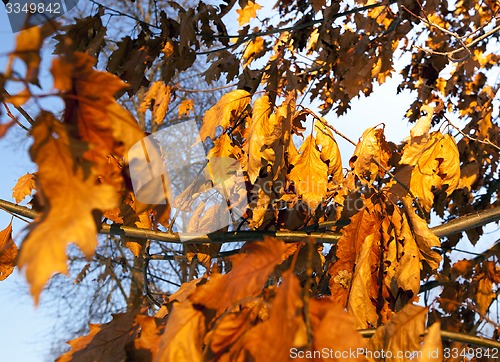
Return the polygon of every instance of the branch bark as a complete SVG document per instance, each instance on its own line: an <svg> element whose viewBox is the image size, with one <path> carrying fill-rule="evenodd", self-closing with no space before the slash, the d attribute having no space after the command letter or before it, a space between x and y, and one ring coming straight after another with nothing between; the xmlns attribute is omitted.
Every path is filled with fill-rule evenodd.
<svg viewBox="0 0 500 362"><path fill-rule="evenodd" d="M114 224L112 225L102 223L99 233L113 235L132 237L174 243L195 244L218 243L225 243L262 240L266 236L271 236L281 239L286 242L296 242L312 236L317 242L335 244L342 234L325 231L324 232L318 231L311 232L301 231L249 231L217 232L209 234L177 233L171 233ZM463 216L456 219L430 229L435 235L441 238L456 234L472 228L479 227L500 220L500 207L496 207L491 209ZM21 216L32 219L36 218L38 213L31 209L0 199L0 208L14 215Z"/></svg>

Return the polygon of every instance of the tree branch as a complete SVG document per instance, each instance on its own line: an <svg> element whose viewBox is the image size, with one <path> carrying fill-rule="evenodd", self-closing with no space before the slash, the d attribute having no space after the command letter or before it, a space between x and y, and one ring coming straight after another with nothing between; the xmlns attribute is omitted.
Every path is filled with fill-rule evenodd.
<svg viewBox="0 0 500 362"><path fill-rule="evenodd" d="M286 242L297 242L309 237L315 238L317 242L324 243L335 244L341 236L339 233L335 233L328 231L317 231L313 232L297 231L248 231L216 232L208 234L186 233L170 233L115 224L111 225L103 223L99 233L104 234L123 236L175 243L187 244L226 243L261 240L266 236L271 236L281 239ZM496 207L489 210L481 211L477 213L466 215L430 229L437 237L445 237L493 222L500 220L500 207ZM36 218L38 213L31 209L0 199L0 208L11 214L22 216L32 219ZM320 227L329 225L326 223L317 225Z"/></svg>

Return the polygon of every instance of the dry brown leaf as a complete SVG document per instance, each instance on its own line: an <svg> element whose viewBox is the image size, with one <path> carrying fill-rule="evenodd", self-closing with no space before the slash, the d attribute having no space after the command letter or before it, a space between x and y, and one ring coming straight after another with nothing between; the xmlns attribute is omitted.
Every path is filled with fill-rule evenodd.
<svg viewBox="0 0 500 362"><path fill-rule="evenodd" d="M20 203L25 197L30 195L35 188L35 181L36 173L27 173L18 179L16 184L12 190L12 197L15 199L16 203Z"/></svg>
<svg viewBox="0 0 500 362"><path fill-rule="evenodd" d="M496 294L493 289L493 284L491 279L484 277L480 278L477 284L477 288L474 297L480 313L485 316L489 308L492 301L496 298Z"/></svg>
<svg viewBox="0 0 500 362"><path fill-rule="evenodd" d="M18 249L12 238L12 221L7 227L0 232L0 281L4 280L12 273L14 268L16 264L16 260L18 252Z"/></svg>
<svg viewBox="0 0 500 362"><path fill-rule="evenodd" d="M302 197L305 203L313 210L322 202L326 195L328 178L328 166L322 161L320 152L316 147L314 139L311 134L303 143L299 151L300 155L293 162L294 166L289 175L290 180L294 182L298 195Z"/></svg>
<svg viewBox="0 0 500 362"><path fill-rule="evenodd" d="M64 126L53 117L50 113L42 112L35 122L32 131L34 142L30 150L31 158L38 166L37 180L38 190L44 201L45 207L42 213L30 227L30 231L22 245L18 264L20 268L26 268L26 275L36 303L43 285L55 272L67 273L66 258L66 250L69 243L75 243L82 251L87 258L93 255L97 242L96 238L97 230L93 214L93 210L106 210L117 206L116 193L111 186L97 184L97 175L92 173L84 179L83 170L76 168L72 157L70 140Z"/></svg>
<svg viewBox="0 0 500 362"><path fill-rule="evenodd" d="M235 10L239 14L238 19L238 21L240 26L242 26L248 23L252 19L256 17L256 13L261 7L260 5L251 0L249 0L244 8Z"/></svg>
<svg viewBox="0 0 500 362"><path fill-rule="evenodd" d="M176 302L173 306L172 310L168 315L167 323L165 327L165 331L160 340L158 354L154 360L155 362L166 361L186 361L195 362L202 361L202 349L205 332L205 318L202 312L194 308L192 304L188 302Z"/></svg>
<svg viewBox="0 0 500 362"><path fill-rule="evenodd" d="M246 297L252 296L258 293L263 287L270 274L274 269L276 265L282 261L287 249L285 243L274 238L266 237L264 242L255 242L248 245L246 253L233 256L231 259L232 263L232 270L227 274L212 274L208 282L198 288L191 298L193 304L201 304L210 309L214 309L222 311Z"/></svg>
<svg viewBox="0 0 500 362"><path fill-rule="evenodd" d="M386 351L385 358L374 358L375 361L400 362L404 362L408 361L404 353L407 351L419 351L421 347L421 337L425 331L425 326L427 315L427 308L411 304L407 304L404 308L394 315L394 317L385 325L378 328L375 333L368 342L368 349L374 352Z"/></svg>
<svg viewBox="0 0 500 362"><path fill-rule="evenodd" d="M134 320L134 316L129 314L115 314L111 322L102 325L96 324L89 324L90 330L88 335L74 339L67 343L71 346L71 350L57 359L57 362L78 362L99 361L120 362L125 360L126 356L125 346L129 343L134 341L140 329L140 325Z"/></svg>
<svg viewBox="0 0 500 362"><path fill-rule="evenodd" d="M217 103L205 113L200 131L200 138L203 142L208 136L214 141L217 128L220 126L225 131L229 126L233 117L239 117L241 114L250 103L251 99L251 95L247 91L238 89L223 95Z"/></svg>

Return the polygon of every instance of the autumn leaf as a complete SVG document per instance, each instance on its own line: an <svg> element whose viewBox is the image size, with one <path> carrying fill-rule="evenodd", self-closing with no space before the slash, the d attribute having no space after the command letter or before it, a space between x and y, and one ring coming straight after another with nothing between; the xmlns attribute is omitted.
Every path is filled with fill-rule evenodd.
<svg viewBox="0 0 500 362"><path fill-rule="evenodd" d="M9 129L14 125L17 123L13 120L9 121L10 122L0 124L0 139L4 137Z"/></svg>
<svg viewBox="0 0 500 362"><path fill-rule="evenodd" d="M357 144L354 153L349 162L350 165L356 175L362 180L367 180L371 182L379 175L383 175L385 173L384 168L388 168L388 162L391 156L391 152L383 133L383 129L373 127L366 130L363 133L361 141Z"/></svg>
<svg viewBox="0 0 500 362"><path fill-rule="evenodd" d="M104 324L89 324L90 330L88 335L74 339L67 343L71 346L71 350L57 359L57 362L65 362L104 361L117 362L125 360L126 356L125 346L134 341L140 329L140 325L134 321L134 316L130 314L115 314L111 322Z"/></svg>
<svg viewBox="0 0 500 362"><path fill-rule="evenodd" d="M5 280L12 272L16 264L16 260L18 252L18 249L12 238L12 221L7 227L0 232L0 281Z"/></svg>
<svg viewBox="0 0 500 362"><path fill-rule="evenodd" d="M199 304L203 305L207 308L214 309L221 311L231 306L243 298L255 295L263 288L265 282L278 263L282 262L287 249L285 243L274 238L266 237L264 242L255 242L248 245L246 253L233 256L231 259L232 263L232 270L228 273L223 275L219 274L212 274L208 282L197 289L195 293L191 296L191 301L195 304Z"/></svg>
<svg viewBox="0 0 500 362"><path fill-rule="evenodd" d="M332 175L332 180L337 184L341 183L343 179L342 168L342 163L340 151L331 131L320 121L315 122L315 127L317 131L316 136L316 140L317 144L321 146L321 152L320 156L323 161L328 165L328 175Z"/></svg>
<svg viewBox="0 0 500 362"><path fill-rule="evenodd" d="M243 67L247 67L255 60L261 57L265 54L265 45L263 37L255 37L254 39L250 40L247 44L244 52L242 57L243 63Z"/></svg>
<svg viewBox="0 0 500 362"><path fill-rule="evenodd" d="M238 21L240 26L244 25L257 16L256 13L261 7L260 5L250 0L249 0L244 8L235 10L239 14Z"/></svg>
<svg viewBox="0 0 500 362"><path fill-rule="evenodd" d="M454 140L449 134L443 135L439 132L435 132L430 135L428 139L423 139L417 142L408 143L403 149L403 153L400 162L401 165L408 165L412 167L411 176L409 187L415 197L418 197L419 201L424 209L429 212L433 204L434 200L433 188L441 189L446 185L446 194L449 195L458 187L460 180L460 163L458 150Z"/></svg>
<svg viewBox="0 0 500 362"><path fill-rule="evenodd" d="M496 294L493 289L493 283L491 279L482 277L477 283L477 289L475 292L474 298L480 312L483 316L488 310L492 301L496 298Z"/></svg>
<svg viewBox="0 0 500 362"><path fill-rule="evenodd" d="M200 138L203 142L208 136L213 140L215 139L216 129L220 126L224 132L229 126L233 117L239 117L241 114L250 103L251 99L251 95L245 90L234 90L222 96L220 100L211 108L205 113L200 131Z"/></svg>
<svg viewBox="0 0 500 362"><path fill-rule="evenodd" d="M12 190L12 197L15 199L16 203L20 203L25 197L30 195L35 188L35 184L36 174L34 173L27 173L19 178L16 184Z"/></svg>
<svg viewBox="0 0 500 362"><path fill-rule="evenodd" d="M214 354L218 354L230 346L244 334L251 327L252 319L252 311L250 308L246 308L241 311L226 314L222 316L220 320L218 320L216 326L208 332L205 338L205 343L209 345Z"/></svg>
<svg viewBox="0 0 500 362"><path fill-rule="evenodd" d="M385 361L390 362L402 362L406 361L404 354L402 356L400 351L420 351L421 337L425 331L425 324L427 316L427 308L408 303L404 308L397 313L387 324L378 328L375 333L370 339L368 343L368 349L374 352L383 350L387 352Z"/></svg>
<svg viewBox="0 0 500 362"><path fill-rule="evenodd" d="M299 281L292 271L288 270L283 274L281 283L276 290L276 295L271 306L269 318L265 321L249 331L245 336L245 346L256 361L284 361L289 359L291 348L300 348L306 346L308 342L307 329L303 317L303 309L302 291Z"/></svg>
<svg viewBox="0 0 500 362"><path fill-rule="evenodd" d="M362 244L360 252L356 260L354 273L352 277L352 280L347 307L350 314L354 316L356 320L356 328L365 328L372 327L377 325L378 316L377 311L370 298L370 294L372 279L372 260L371 256L373 245L378 242L379 234L374 233L367 236Z"/></svg>
<svg viewBox="0 0 500 362"><path fill-rule="evenodd" d="M193 113L194 104L193 100L189 99L185 99L179 104L178 109L178 111L179 117L183 117L189 115L192 111Z"/></svg>
<svg viewBox="0 0 500 362"><path fill-rule="evenodd" d="M362 349L366 347L366 343L356 329L356 322L353 316L346 312L343 307L329 299L324 297L310 300L309 306L311 326L313 334L312 351L321 351L325 349L329 350L338 351L354 351ZM352 358L342 358L342 360L349 361L366 361L365 355L357 354ZM337 359L323 358L322 361L333 361Z"/></svg>
<svg viewBox="0 0 500 362"><path fill-rule="evenodd" d="M311 134L303 143L299 151L299 155L294 161L294 166L289 175L290 180L294 182L297 192L304 200L311 210L315 210L318 205L322 202L326 195L327 187L328 166L322 161L320 151L316 148L315 141Z"/></svg>
<svg viewBox="0 0 500 362"><path fill-rule="evenodd" d="M152 112L152 121L156 124L162 124L168 111L171 97L171 87L166 85L163 82L159 81L153 83L150 87L146 93L142 102L139 107L140 112L144 113L150 108ZM179 109L179 115L181 115L180 107Z"/></svg>
<svg viewBox="0 0 500 362"><path fill-rule="evenodd" d="M97 242L96 238L97 230L92 211L110 209L116 206L116 193L111 186L97 184L97 175L91 173L88 177L84 178L83 170L76 168L72 157L70 139L63 125L54 118L50 113L42 112L31 131L34 139L30 152L33 161L38 165L37 182L40 195L44 201L44 210L37 219L30 227L29 232L21 247L18 264L21 269L26 268L26 275L31 287L31 292L37 303L42 287L54 273L67 273L66 250L69 243L75 243L82 251L87 258L93 255Z"/></svg>
<svg viewBox="0 0 500 362"><path fill-rule="evenodd" d="M405 215L403 214L401 221L400 235L397 235L402 244L402 255L400 259L397 263L395 276L398 287L406 291L412 291L413 295L417 295L419 291L420 287L421 256L418 246L413 236L411 228Z"/></svg>
<svg viewBox="0 0 500 362"><path fill-rule="evenodd" d="M155 362L164 361L190 361L195 362L202 361L202 347L205 330L205 318L202 312L194 308L192 304L188 302L176 302L173 306L172 311L168 314L168 318L164 333L160 338L158 355L154 360Z"/></svg>
<svg viewBox="0 0 500 362"><path fill-rule="evenodd" d="M428 328L425 336L423 342L421 349L421 357L416 362L438 362L443 360L442 340L441 333L440 322L435 322Z"/></svg>

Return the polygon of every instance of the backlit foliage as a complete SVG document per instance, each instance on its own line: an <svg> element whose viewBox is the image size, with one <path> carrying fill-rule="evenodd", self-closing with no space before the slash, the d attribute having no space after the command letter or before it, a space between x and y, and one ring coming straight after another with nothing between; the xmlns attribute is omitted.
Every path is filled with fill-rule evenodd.
<svg viewBox="0 0 500 362"><path fill-rule="evenodd" d="M229 0L183 6L175 2L159 1L124 5L130 12L115 11L110 4L95 5L90 16L63 25L50 23L20 33L6 69L0 76L0 96L11 121L0 126L0 137L15 123L26 124L32 140L30 155L38 170L21 177L12 190L16 204L34 193L30 206L37 213L18 251L11 237L12 225L0 232L0 280L5 279L16 265L25 272L35 302L54 273L68 273L68 245L75 244L89 261L109 258L116 266L107 266L103 275L115 278L127 300L122 312L107 323L90 325L90 333L69 342L71 348L58 361L285 361L298 352L307 357L315 351L366 351L355 356L314 356L315 360L383 360L368 351L424 351L420 361L443 360L440 330L476 335L485 320L484 337L499 340L499 326L489 316L500 284L498 246L475 258L457 261L454 250L463 230L474 245L482 234L481 224L439 235L427 225L433 213L446 221L477 211L498 207L499 174L498 83L500 3L493 1L277 1L273 8L263 2ZM178 75L189 71L196 61L207 64L197 83L226 80L228 90L200 118L200 141L206 149L206 167L174 201L165 195L163 204L143 204L133 194L127 150L152 132L189 119L201 107L176 80ZM417 122L406 139L397 144L387 141L385 134L398 125L381 123L360 132L352 157L344 156L345 170L337 142L344 141L341 130L356 124L331 125L324 117L348 113L353 98L371 95L375 83L382 84L395 73L394 62L402 64L400 91L411 90L414 98L403 121ZM50 70L54 83L47 85L39 79L45 39L56 39ZM181 208L190 209L193 218L186 220L187 233L199 233L186 241L171 227ZM42 85L64 105L62 115L50 111L36 86ZM103 241L97 233L109 234L119 252L105 257L95 251ZM158 275L160 281L152 280L151 263L168 263L178 276ZM111 19L130 20L133 30L125 35L113 30ZM129 291L123 289L113 269L119 264L131 279ZM229 212L234 222L207 236L203 234ZM224 196L222 202L210 204L200 196L211 187ZM22 106L36 100L41 108L37 114L27 115ZM235 163L241 166L240 182L228 177ZM22 90L10 95L6 88L22 81ZM306 99L320 103L318 112L303 105ZM79 283L89 275L87 264L74 280ZM374 329L372 338L362 339L359 329ZM148 6L153 17L133 17ZM19 60L26 65L21 76L14 65ZM221 243L239 241L236 248L221 247ZM451 121L459 119L466 126L459 128ZM238 215L237 204L249 205ZM131 113L127 101L137 106ZM431 359L429 351L440 351Z"/></svg>

